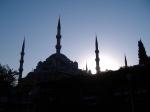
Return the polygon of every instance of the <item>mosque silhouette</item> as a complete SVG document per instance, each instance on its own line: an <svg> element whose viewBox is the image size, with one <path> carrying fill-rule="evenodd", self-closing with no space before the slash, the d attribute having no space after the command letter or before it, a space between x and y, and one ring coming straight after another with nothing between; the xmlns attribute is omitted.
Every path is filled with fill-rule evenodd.
<svg viewBox="0 0 150 112"><path fill-rule="evenodd" d="M150 97L150 58L147 54L143 44L141 40L138 41L138 45L139 49L138 52L139 60L139 64L132 66L128 66L126 56L125 57L125 65L118 70L114 71L109 71L101 72L99 62L100 62L98 45L98 41L96 36L95 43L95 56L96 74L91 74L86 66L86 70L82 70L78 68L78 64L76 61L72 61L63 54L61 52L61 28L60 17L58 21L56 40L57 38L56 47L56 52L50 56L43 62L39 62L34 70L27 74L26 78L22 78L24 58L25 52L25 39L24 39L21 52L20 64L19 68L18 85L8 90L10 94L5 96L6 100L1 100L5 98L0 95L0 111L2 110L3 112L7 111L22 112L38 112L61 111L79 111L97 111L106 112L110 111L121 112L139 112L143 111L146 112L150 111L149 105Z"/></svg>
<svg viewBox="0 0 150 112"><path fill-rule="evenodd" d="M29 77L43 77L39 79L41 80L44 79L44 80L49 79L49 74L58 73L58 72L63 73L69 75L77 75L81 73L82 72L86 72L90 74L91 74L90 70L89 72L86 64L86 69L85 71L78 68L78 64L75 60L75 62L71 61L68 57L61 53L61 29L60 16L59 18L57 28L57 33L56 37L57 41L55 48L56 48L56 53L55 53L50 56L43 62L40 61L37 65L35 69L26 76ZM22 47L20 63L19 72L19 77L18 81L20 82L22 79L23 66L24 60L25 40L26 39L24 39ZM100 69L99 62L100 61L99 57L99 53L97 37L96 35L95 45L95 49L96 59L95 57L96 65L96 73L98 74L100 73ZM44 76L40 74L45 74ZM59 77L59 75L57 76L54 77Z"/></svg>

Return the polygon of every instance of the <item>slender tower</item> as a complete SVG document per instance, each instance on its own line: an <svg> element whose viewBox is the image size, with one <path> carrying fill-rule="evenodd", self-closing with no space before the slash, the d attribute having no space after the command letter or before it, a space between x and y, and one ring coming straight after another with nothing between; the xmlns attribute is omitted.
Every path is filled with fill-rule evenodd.
<svg viewBox="0 0 150 112"><path fill-rule="evenodd" d="M97 35L96 37L95 46L96 50L95 51L96 57L95 62L96 60L96 72L97 74L100 73L99 61L100 61L99 57L99 53L98 46Z"/></svg>
<svg viewBox="0 0 150 112"><path fill-rule="evenodd" d="M127 64L127 62L126 55L124 55L125 59L125 67L129 66Z"/></svg>
<svg viewBox="0 0 150 112"><path fill-rule="evenodd" d="M56 53L60 54L61 46L60 42L61 44L61 28L60 21L60 17L59 17L57 29L57 36L56 34L57 43L55 47L56 47Z"/></svg>
<svg viewBox="0 0 150 112"><path fill-rule="evenodd" d="M87 64L86 62L86 71L88 74L88 69Z"/></svg>
<svg viewBox="0 0 150 112"><path fill-rule="evenodd" d="M19 69L19 76L18 81L19 83L22 78L23 67L24 59L25 51L24 53L25 45L25 37L22 45L22 49L20 54L21 54L20 64Z"/></svg>

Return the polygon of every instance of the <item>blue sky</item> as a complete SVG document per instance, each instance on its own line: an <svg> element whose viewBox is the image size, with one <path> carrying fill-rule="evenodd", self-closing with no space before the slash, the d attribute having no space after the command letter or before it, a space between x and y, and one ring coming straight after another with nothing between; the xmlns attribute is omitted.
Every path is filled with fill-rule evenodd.
<svg viewBox="0 0 150 112"><path fill-rule="evenodd" d="M87 61L90 70L91 68L93 72L95 68L95 44L95 35L97 35L99 44L100 58L100 65L103 71L105 69L104 66L103 60L107 60L108 58L115 63L119 67L124 65L124 53L127 55L128 65L134 65L138 63L138 48L137 41L141 38L143 42L146 49L148 55L150 55L150 20L150 0L0 0L0 49L1 53L0 58L0 63L4 65L8 64L12 68L17 70L19 66L20 52L24 35L26 38L25 59L24 68L24 76L33 69L34 69L39 61L43 61L52 54L55 53L56 36L56 32L58 17L61 16L62 36L62 47L61 52L69 58L74 61L76 60L79 64L79 67L85 69L85 65ZM112 63L105 63L111 66L106 69L111 69Z"/></svg>

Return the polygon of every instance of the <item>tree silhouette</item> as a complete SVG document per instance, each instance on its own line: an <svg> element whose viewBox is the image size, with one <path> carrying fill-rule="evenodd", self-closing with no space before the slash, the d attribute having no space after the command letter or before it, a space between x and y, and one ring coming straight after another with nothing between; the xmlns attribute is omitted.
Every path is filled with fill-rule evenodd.
<svg viewBox="0 0 150 112"><path fill-rule="evenodd" d="M139 47L138 51L139 63L140 65L145 64L143 65L148 64L148 57L145 50L144 46L141 40L139 41L138 42L138 47Z"/></svg>
<svg viewBox="0 0 150 112"><path fill-rule="evenodd" d="M15 77L17 76L17 72L12 69L10 69L10 67L8 65L4 66L3 67L0 63L0 85L4 87L5 86L13 86L14 85L16 80L15 81L16 78Z"/></svg>

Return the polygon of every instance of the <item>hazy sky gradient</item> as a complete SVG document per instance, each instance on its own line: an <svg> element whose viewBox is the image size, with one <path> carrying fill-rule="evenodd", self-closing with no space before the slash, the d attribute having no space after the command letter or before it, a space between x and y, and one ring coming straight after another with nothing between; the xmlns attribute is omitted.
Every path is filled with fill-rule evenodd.
<svg viewBox="0 0 150 112"><path fill-rule="evenodd" d="M137 42L141 37L145 47L148 55L150 55L150 0L0 0L0 64L8 64L11 68L18 69L19 65L20 56L20 52L24 35L26 38L25 59L24 68L24 75L36 67L36 66L39 61L43 61L53 53L55 53L56 35L57 22L59 15L61 16L62 36L62 48L61 52L69 58L74 61L76 60L79 64L79 68L85 68L86 60L88 64L88 61L92 59L93 66L95 65L94 60L95 62L95 35L97 34L98 39L99 43L100 56L101 60L100 65L102 65L102 61L103 57L111 57L120 66L124 66L124 53L126 53L129 66L130 65L134 65L138 63L138 47Z"/></svg>

